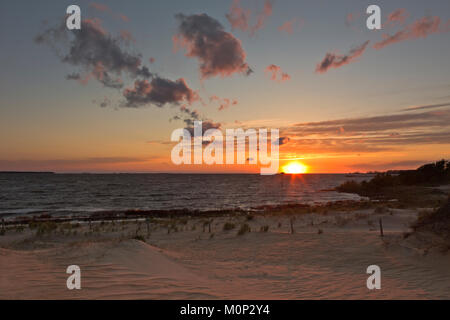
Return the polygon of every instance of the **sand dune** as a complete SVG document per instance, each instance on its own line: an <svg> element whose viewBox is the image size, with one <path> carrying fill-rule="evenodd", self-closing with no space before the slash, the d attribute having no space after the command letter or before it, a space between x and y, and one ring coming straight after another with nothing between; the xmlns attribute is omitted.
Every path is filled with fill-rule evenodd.
<svg viewBox="0 0 450 320"><path fill-rule="evenodd" d="M371 210L354 213L298 216L294 222L295 234L290 234L289 217L259 216L251 221L223 217L213 220L212 235L201 230L201 220L195 218L177 232L168 233L163 226L154 226L148 243L119 236L106 230L95 236L50 236L36 239L34 235L23 232L16 235L12 232L1 240L0 257L0 299L110 299L345 299L450 299L450 258L448 254L423 249L414 238L404 240L402 236L418 212L410 210L402 210L376 215ZM382 272L382 289L371 291L366 288L366 267L373 264L380 265ZM78 264L82 271L82 290L68 290L66 286L66 266ZM238 237L235 230L223 231L223 224L228 221L239 223L248 222L254 231L265 225L271 226L268 232L252 232ZM384 218L385 236L382 240L374 223L380 217ZM125 230L136 230L136 223L128 223Z"/></svg>
<svg viewBox="0 0 450 320"><path fill-rule="evenodd" d="M27 251L0 249L1 260L0 265L1 274L0 279L1 290L0 299L38 299L43 298L47 299L72 298L103 299L128 298L132 299L153 298L163 298L184 299L213 297L202 284L202 279L185 268L180 264L174 262L157 248L136 240L118 241L113 240L94 243L90 242L79 243L45 250ZM65 274L66 267L72 264L80 265L82 275L82 290L67 290L66 285L66 280L69 275Z"/></svg>

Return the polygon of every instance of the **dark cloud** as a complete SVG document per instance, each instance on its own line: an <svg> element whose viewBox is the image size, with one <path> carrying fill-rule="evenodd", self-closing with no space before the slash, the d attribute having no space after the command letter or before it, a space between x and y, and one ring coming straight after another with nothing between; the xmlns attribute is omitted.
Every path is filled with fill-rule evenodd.
<svg viewBox="0 0 450 320"><path fill-rule="evenodd" d="M359 57L363 55L370 41L366 41L361 45L349 51L349 53L345 55L341 55L334 53L327 53L325 57L316 67L316 73L324 73L333 68L338 68L342 66L356 61Z"/></svg>
<svg viewBox="0 0 450 320"><path fill-rule="evenodd" d="M197 14L191 15L177 14L176 17L179 22L178 35L174 36L174 45L183 47L186 49L188 57L196 57L200 63L200 72L203 79L219 75L223 77L229 76L235 73L242 73L247 75L251 73L251 69L245 61L246 54L241 45L241 42L230 33L226 32L221 24L216 20L206 14Z"/></svg>
<svg viewBox="0 0 450 320"><path fill-rule="evenodd" d="M189 131L192 137L194 134L194 127L195 121L202 121L202 133L209 129L221 129L221 123L216 123L209 119L205 119L204 117L201 117L198 111L191 109L184 105L183 104L180 108L181 115L175 117L172 119L181 120L185 123L185 129Z"/></svg>
<svg viewBox="0 0 450 320"><path fill-rule="evenodd" d="M446 145L450 144L450 110L442 110L417 113L397 114L372 117L367 117L295 124L281 129L282 134L290 137L289 146L303 153L346 152L374 152L398 150L409 145L441 144Z"/></svg>
<svg viewBox="0 0 450 320"><path fill-rule="evenodd" d="M285 144L289 142L290 140L290 138L288 137L281 137L275 142L273 143L276 144L280 146Z"/></svg>
<svg viewBox="0 0 450 320"><path fill-rule="evenodd" d="M152 145L156 144L163 145L172 145L175 143L171 141L157 140L150 140L145 142Z"/></svg>
<svg viewBox="0 0 450 320"><path fill-rule="evenodd" d="M393 131L397 132L402 129L425 128L446 128L450 127L450 110L443 110L438 112L434 111L419 113L386 115L380 116L359 118L335 120L295 124L292 128L297 134L305 135L320 134L334 135L340 133L344 130L346 134L355 133L372 132Z"/></svg>
<svg viewBox="0 0 450 320"><path fill-rule="evenodd" d="M104 99L102 101L98 102L98 103L100 107L105 108L111 105L111 100L106 97L104 97ZM97 101L94 100L94 103L97 103Z"/></svg>
<svg viewBox="0 0 450 320"><path fill-rule="evenodd" d="M66 74L66 79L69 80L77 80L77 81L81 80L81 75L78 73L72 73L67 75Z"/></svg>
<svg viewBox="0 0 450 320"><path fill-rule="evenodd" d="M197 110L193 110L188 107L185 105L181 105L179 109L179 114L174 116L171 120L181 120L188 126L193 126L195 121L201 120L200 114L199 114Z"/></svg>
<svg viewBox="0 0 450 320"><path fill-rule="evenodd" d="M199 99L197 93L187 86L185 79L181 78L175 81L158 77L154 77L151 81L145 80L136 80L133 88L128 88L124 90L123 95L126 100L125 107L138 107L151 104L161 107L165 104L178 104L184 102L189 103L189 104Z"/></svg>
<svg viewBox="0 0 450 320"><path fill-rule="evenodd" d="M161 107L166 104L191 103L199 99L197 93L189 87L184 79L179 79L175 81L152 74L146 66L142 65L141 55L128 53L122 46L133 39L127 31L122 31L120 35L116 37L109 35L101 26L100 20L95 19L91 20L83 20L81 30L68 32L65 25L51 28L36 37L36 42L48 44L56 49L61 61L81 68L85 75L78 72L71 73L65 78L85 83L91 78L94 78L106 87L120 89L124 86L122 76L125 75L132 79L135 79L134 86L123 91L123 95L126 101L121 105L127 107L138 107L151 104ZM111 105L109 100L100 102L101 106Z"/></svg>
<svg viewBox="0 0 450 320"><path fill-rule="evenodd" d="M369 170L377 170L381 171L388 170L414 169L416 169L423 165L427 163L433 162L435 160L399 160L401 161L382 162L360 163L350 165L351 168L358 169L362 168L362 171Z"/></svg>
<svg viewBox="0 0 450 320"><path fill-rule="evenodd" d="M212 129L220 129L221 127L221 123L217 123L210 120L202 120L202 133L204 134L207 130ZM188 130L192 137L193 135L194 137L194 120L190 121L186 119L185 122L188 125L184 128L187 130ZM197 120L199 119L194 119Z"/></svg>
<svg viewBox="0 0 450 320"><path fill-rule="evenodd" d="M428 109L439 108L446 107L450 106L450 102L446 103L429 105L415 106L412 106L404 109L401 111L412 111Z"/></svg>
<svg viewBox="0 0 450 320"><path fill-rule="evenodd" d="M81 68L82 71L88 73L87 78L92 77L96 79L106 87L119 88L123 87L121 77L123 73L133 78L139 77L148 78L152 76L148 68L142 65L141 56L139 55L130 53L124 50L123 46L124 40L120 37L114 37L110 35L102 28L100 20L96 19L87 19L82 21L81 30L72 31L68 31L64 24L46 30L35 38L35 41L40 44L47 44L55 49L62 62L70 64Z"/></svg>

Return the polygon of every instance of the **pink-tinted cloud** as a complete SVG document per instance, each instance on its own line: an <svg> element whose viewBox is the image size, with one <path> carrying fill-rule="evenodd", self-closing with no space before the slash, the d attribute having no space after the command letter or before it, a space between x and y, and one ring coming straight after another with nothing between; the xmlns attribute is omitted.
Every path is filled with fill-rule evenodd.
<svg viewBox="0 0 450 320"><path fill-rule="evenodd" d="M259 30L263 28L268 17L272 15L272 3L270 0L266 0L263 8L261 12L256 15L256 20L255 24L251 25L251 17L252 15L251 10L242 8L240 0L233 0L230 11L226 16L233 29L239 29L243 31L248 31L252 36Z"/></svg>
<svg viewBox="0 0 450 320"><path fill-rule="evenodd" d="M325 57L316 67L316 73L324 73L333 68L338 68L347 64L357 61L357 59L363 55L370 41L366 41L361 45L351 50L345 55L341 55L334 53L327 53Z"/></svg>
<svg viewBox="0 0 450 320"><path fill-rule="evenodd" d="M298 22L296 18L293 19L287 21L277 29L281 32L286 32L289 34L293 34L296 27L299 29L303 26L304 22L304 20L299 20Z"/></svg>
<svg viewBox="0 0 450 320"><path fill-rule="evenodd" d="M350 26L360 17L360 13L358 12L354 13L349 13L346 17L345 25Z"/></svg>
<svg viewBox="0 0 450 320"><path fill-rule="evenodd" d="M127 43L131 43L131 42L135 43L135 39L134 38L130 32L126 30L121 30L120 32L120 36L122 40L123 40Z"/></svg>
<svg viewBox="0 0 450 320"><path fill-rule="evenodd" d="M376 43L372 46L376 49L381 49L389 45L403 41L416 39L421 38L425 38L432 34L440 32L449 32L448 28L444 27L440 28L441 23L441 19L438 17L424 17L405 27L393 35L383 34L383 40Z"/></svg>
<svg viewBox="0 0 450 320"><path fill-rule="evenodd" d="M395 26L396 24L400 25L404 25L409 15L406 10L407 9L401 8L403 9L398 9L389 14L387 20L385 24L385 26Z"/></svg>
<svg viewBox="0 0 450 320"><path fill-rule="evenodd" d="M118 16L121 20L125 22L129 22L129 19L126 15L122 14L118 14Z"/></svg>
<svg viewBox="0 0 450 320"><path fill-rule="evenodd" d="M221 111L229 108L230 107L238 104L238 102L236 99L222 98L219 97L215 95L214 95L209 98L210 102L214 102L215 101L219 103L219 105L218 110Z"/></svg>
<svg viewBox="0 0 450 320"><path fill-rule="evenodd" d="M282 82L287 81L291 79L290 75L282 71L282 70L279 66L272 64L268 66L267 66L265 70L266 73L270 74L270 76L271 80L279 82Z"/></svg>
<svg viewBox="0 0 450 320"><path fill-rule="evenodd" d="M179 47L186 49L186 55L189 57L194 57L198 59L200 63L200 68L201 78L204 79L219 75L223 77L229 76L235 73L249 74L253 71L246 62L246 54L239 39L235 38L231 33L225 31L222 25L216 20L206 14L197 14L187 16L179 13L176 17L179 21L178 35L173 36L174 46L175 51Z"/></svg>
<svg viewBox="0 0 450 320"><path fill-rule="evenodd" d="M89 5L89 7L96 9L97 11L104 12L110 12L111 10L107 5L99 3L93 2L92 1Z"/></svg>
<svg viewBox="0 0 450 320"><path fill-rule="evenodd" d="M245 9L241 7L240 0L233 0L232 5L230 9L230 13L226 14L226 17L230 23L232 27L232 29L239 29L243 31L247 31L249 28L249 21L251 13L250 9Z"/></svg>
<svg viewBox="0 0 450 320"><path fill-rule="evenodd" d="M129 19L126 15L122 14L119 13L119 14L114 13L112 9L108 6L104 4L95 2L91 2L88 6L100 12L107 13L114 17L115 18L119 19L125 22L127 22L130 20Z"/></svg>
<svg viewBox="0 0 450 320"><path fill-rule="evenodd" d="M282 73L281 76L281 80L282 82L287 81L291 79L291 76L290 75L286 73Z"/></svg>
<svg viewBox="0 0 450 320"><path fill-rule="evenodd" d="M272 4L270 0L266 0L262 12L258 14L257 18L257 22L251 29L251 34L255 34L256 32L257 31L263 27L268 17L272 15Z"/></svg>

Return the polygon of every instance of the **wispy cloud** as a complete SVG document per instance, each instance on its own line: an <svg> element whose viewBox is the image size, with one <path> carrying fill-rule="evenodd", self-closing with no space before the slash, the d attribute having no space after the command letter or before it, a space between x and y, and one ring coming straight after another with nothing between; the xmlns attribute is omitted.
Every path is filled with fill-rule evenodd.
<svg viewBox="0 0 450 320"><path fill-rule="evenodd" d="M332 152L336 153L373 152L400 150L408 145L441 144L450 144L450 110L443 110L439 111L430 111L418 113L408 113L356 118L294 124L281 129L280 134L290 137L290 148L298 150L299 154Z"/></svg>
<svg viewBox="0 0 450 320"><path fill-rule="evenodd" d="M237 99L223 98L216 96L218 95L214 95L209 98L210 102L218 102L219 104L218 110L221 111L228 109L229 107L237 105L238 103Z"/></svg>
<svg viewBox="0 0 450 320"><path fill-rule="evenodd" d="M142 77L147 78L151 77L152 75L148 68L142 64L141 56L127 51L123 46L124 42L122 37L115 37L111 35L103 28L99 19L86 19L82 21L82 28L77 32L69 32L63 23L57 26L49 28L35 38L35 41L39 44L46 44L53 48L63 63L65 63L81 68L78 72L70 74L67 79L78 80L84 78L86 82L90 78L94 78L106 87L117 88L121 88L123 85L122 75L125 74L132 78ZM82 72L85 76L80 76Z"/></svg>
<svg viewBox="0 0 450 320"><path fill-rule="evenodd" d="M232 29L239 29L243 31L247 31L249 28L249 21L251 14L251 10L242 8L241 3L240 5L240 0L233 0L232 5L228 14L226 14L226 17L231 25Z"/></svg>
<svg viewBox="0 0 450 320"><path fill-rule="evenodd" d="M255 18L256 22L252 25L251 22L252 13L250 9L246 9L242 7L240 0L233 0L230 10L226 17L233 29L238 29L249 32L253 36L259 30L263 28L268 17L272 16L272 2L269 0L265 1L263 9L258 13L257 13Z"/></svg>
<svg viewBox="0 0 450 320"><path fill-rule="evenodd" d="M347 14L345 22L346 26L350 27L361 15L359 12L355 12L353 13L349 13Z"/></svg>
<svg viewBox="0 0 450 320"><path fill-rule="evenodd" d="M401 111L412 111L428 109L439 108L446 107L450 106L450 102L447 103L437 104L430 105L414 106L407 107Z"/></svg>
<svg viewBox="0 0 450 320"><path fill-rule="evenodd" d="M388 27L398 25L404 25L409 15L406 10L407 9L402 8L394 11L389 14L385 23L384 26Z"/></svg>
<svg viewBox="0 0 450 320"><path fill-rule="evenodd" d="M441 111L431 111L419 113L408 113L359 118L343 119L317 122L301 123L293 125L292 127L296 133L301 135L322 134L334 135L341 132L342 127L346 134L353 133L374 132L391 131L389 130L397 131L401 129L425 128L450 128L450 110L443 110Z"/></svg>
<svg viewBox="0 0 450 320"><path fill-rule="evenodd" d="M119 13L114 13L112 9L108 6L104 4L96 2L91 2L89 5L89 7L94 9L100 12L107 13L114 17L115 18L117 18L123 21L123 22L127 22L130 20L129 19L126 15Z"/></svg>
<svg viewBox="0 0 450 320"><path fill-rule="evenodd" d="M283 23L278 29L281 32L285 32L289 34L293 34L296 29L299 30L304 24L304 19L298 20L295 18L294 18Z"/></svg>
<svg viewBox="0 0 450 320"><path fill-rule="evenodd" d="M325 73L329 70L333 68L338 68L351 63L357 61L357 59L363 55L370 41L366 41L361 45L351 50L346 54L342 55L335 53L327 53L325 57L316 67L316 73Z"/></svg>
<svg viewBox="0 0 450 320"><path fill-rule="evenodd" d="M141 163L158 158L159 157L147 157L143 158L137 157L123 157L120 156L116 157L95 157L83 158L61 159L44 159L40 160L30 159L4 160L0 160L0 167L3 170L14 170L17 168L28 170L32 167L32 170L47 170L46 168L58 169L70 167L91 166L113 164L118 164Z"/></svg>
<svg viewBox="0 0 450 320"><path fill-rule="evenodd" d="M378 50L395 43L421 38L425 38L432 34L450 31L445 27L441 27L441 19L436 16L434 17L424 17L418 20L411 24L406 26L401 30L392 35L384 34L383 36L383 40L378 42L373 45L374 48Z"/></svg>
<svg viewBox="0 0 450 320"><path fill-rule="evenodd" d="M415 169L425 164L437 160L435 159L429 159L425 160L410 160L388 161L378 161L362 163L351 164L350 167L354 169L371 170L396 170L409 168L410 169Z"/></svg>
<svg viewBox="0 0 450 320"><path fill-rule="evenodd" d="M270 79L274 81L281 82L287 81L291 79L291 76L287 73L282 71L281 67L277 66L278 65L271 64L265 68L265 72L269 74L270 75Z"/></svg>

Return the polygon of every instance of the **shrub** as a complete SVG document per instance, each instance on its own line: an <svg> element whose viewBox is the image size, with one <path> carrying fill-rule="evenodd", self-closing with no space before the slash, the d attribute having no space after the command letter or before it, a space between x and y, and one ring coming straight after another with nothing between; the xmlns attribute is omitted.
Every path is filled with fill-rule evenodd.
<svg viewBox="0 0 450 320"><path fill-rule="evenodd" d="M146 242L145 238L141 235L135 235L132 239L144 242Z"/></svg>
<svg viewBox="0 0 450 320"><path fill-rule="evenodd" d="M359 192L361 188L360 184L353 180L349 180L351 181L347 181L336 188L337 190L337 191L345 193L357 193Z"/></svg>
<svg viewBox="0 0 450 320"><path fill-rule="evenodd" d="M374 213L378 214L382 214L390 212L389 209L383 206L379 206L375 208Z"/></svg>
<svg viewBox="0 0 450 320"><path fill-rule="evenodd" d="M233 229L235 228L235 224L234 223L226 222L223 227L224 232L225 231L228 231Z"/></svg>
<svg viewBox="0 0 450 320"><path fill-rule="evenodd" d="M39 236L43 235L47 233L49 234L53 232L53 231L57 229L57 224L54 222L45 222L41 223L38 223L37 226L37 233L35 233Z"/></svg>
<svg viewBox="0 0 450 320"><path fill-rule="evenodd" d="M352 180L344 183L335 189L340 192L353 193L361 195L372 195L381 191L386 188L398 186L424 185L450 183L450 161L442 160L437 162L424 165L415 170L401 171L396 175L391 174L390 172L384 173L379 173L369 181L363 181L360 183Z"/></svg>
<svg viewBox="0 0 450 320"><path fill-rule="evenodd" d="M246 233L251 232L251 229L249 225L247 224L243 224L239 230L238 233L239 236L244 235Z"/></svg>
<svg viewBox="0 0 450 320"><path fill-rule="evenodd" d="M446 238L450 238L450 199L445 205L438 209L431 212L424 212L420 213L418 218L416 222L411 226L415 230L428 230L433 232L438 235L442 236Z"/></svg>

